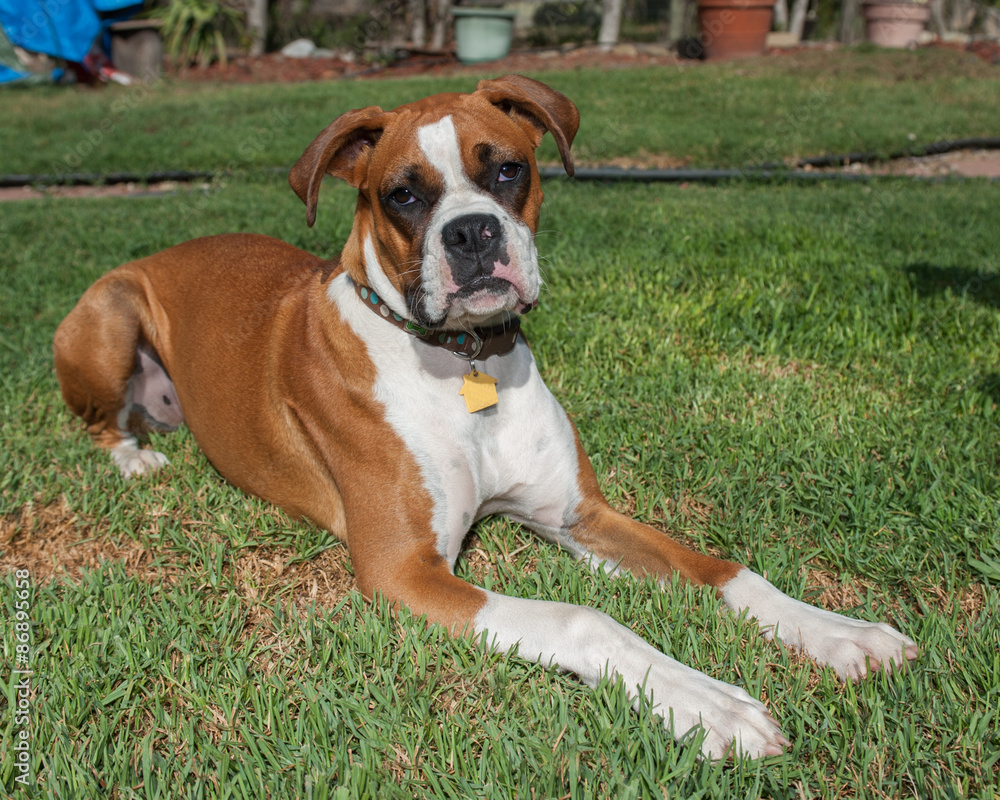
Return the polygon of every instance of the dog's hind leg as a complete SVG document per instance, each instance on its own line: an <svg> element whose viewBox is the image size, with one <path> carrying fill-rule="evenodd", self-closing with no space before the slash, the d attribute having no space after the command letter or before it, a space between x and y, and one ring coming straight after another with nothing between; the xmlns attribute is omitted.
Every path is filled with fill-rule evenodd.
<svg viewBox="0 0 1000 800"><path fill-rule="evenodd" d="M136 434L143 434L151 430L168 432L176 429L183 419L175 388L156 352L147 343L141 343L136 349L136 367L127 383L126 402L121 414L126 420L125 427L134 434L124 438L110 450L112 458L125 478L154 470L169 463L163 454L153 450L140 448Z"/></svg>
<svg viewBox="0 0 1000 800"><path fill-rule="evenodd" d="M64 399L73 412L83 418L95 445L108 450L123 476L129 477L156 469L168 463L166 457L155 451L141 448L138 443L152 430L173 430L184 420L175 389L151 341L155 339L155 333L141 285L129 273L116 270L95 283L60 325L54 337L55 367Z"/></svg>

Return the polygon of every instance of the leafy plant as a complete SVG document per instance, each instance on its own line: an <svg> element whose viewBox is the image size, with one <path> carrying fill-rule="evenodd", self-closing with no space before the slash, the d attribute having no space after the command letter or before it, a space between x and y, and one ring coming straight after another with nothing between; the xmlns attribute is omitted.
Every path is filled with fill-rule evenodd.
<svg viewBox="0 0 1000 800"><path fill-rule="evenodd" d="M550 46L570 41L595 40L601 19L600 4L592 0L554 0L540 4L533 15L533 26L528 35L529 44L536 46Z"/></svg>
<svg viewBox="0 0 1000 800"><path fill-rule="evenodd" d="M242 38L244 26L241 11L222 0L173 0L165 5L154 8L147 13L148 18L162 21L162 33L166 53L184 67L194 63L201 67L208 67L216 57L224 66L227 62L227 33L233 38Z"/></svg>

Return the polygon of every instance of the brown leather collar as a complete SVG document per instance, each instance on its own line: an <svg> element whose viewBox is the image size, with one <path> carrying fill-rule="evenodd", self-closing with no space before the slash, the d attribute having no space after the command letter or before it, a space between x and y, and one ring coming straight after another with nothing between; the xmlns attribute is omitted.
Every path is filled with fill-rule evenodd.
<svg viewBox="0 0 1000 800"><path fill-rule="evenodd" d="M366 306L381 317L407 333L420 339L429 345L443 348L462 358L473 360L485 359L495 355L504 355L512 351L516 343L520 328L520 317L514 316L507 323L487 328L475 328L470 331L453 331L428 329L402 317L392 311L372 289L355 283L356 292Z"/></svg>

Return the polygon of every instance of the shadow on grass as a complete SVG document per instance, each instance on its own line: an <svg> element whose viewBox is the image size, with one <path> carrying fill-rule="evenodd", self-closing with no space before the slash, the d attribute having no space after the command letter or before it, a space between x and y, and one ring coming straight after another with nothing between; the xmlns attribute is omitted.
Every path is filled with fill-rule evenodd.
<svg viewBox="0 0 1000 800"><path fill-rule="evenodd" d="M941 267L923 263L916 263L904 268L913 286L921 296L929 296L951 290L953 295L961 296L978 303L1000 309L1000 274L984 272L962 267Z"/></svg>
<svg viewBox="0 0 1000 800"><path fill-rule="evenodd" d="M940 267L924 263L919 263L904 267L911 283L921 297L926 297L950 291L953 295L962 297L985 306L1000 309L1000 274L990 273L962 267ZM990 371L981 374L975 383L975 389L1000 402L1000 372Z"/></svg>
<svg viewBox="0 0 1000 800"><path fill-rule="evenodd" d="M990 397L995 401L1000 402L1000 372L984 372L979 378L975 387L981 393Z"/></svg>

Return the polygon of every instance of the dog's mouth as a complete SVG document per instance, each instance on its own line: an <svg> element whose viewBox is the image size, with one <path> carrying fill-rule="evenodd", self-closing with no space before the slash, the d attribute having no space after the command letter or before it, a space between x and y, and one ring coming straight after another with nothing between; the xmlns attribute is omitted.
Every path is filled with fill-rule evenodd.
<svg viewBox="0 0 1000 800"><path fill-rule="evenodd" d="M533 304L522 297L522 292L519 287L509 280L495 276L481 276L469 282L447 296L446 310L446 321L452 323L482 325L495 323L498 317L509 318L511 314L516 314Z"/></svg>
<svg viewBox="0 0 1000 800"><path fill-rule="evenodd" d="M422 302L422 292L413 293L410 306L412 314L422 324L433 329L465 329L471 326L491 325L500 320L529 311L537 304L536 300L523 298L521 292L515 284L509 280L495 276L479 276L446 295L443 312L440 316L427 314Z"/></svg>
<svg viewBox="0 0 1000 800"><path fill-rule="evenodd" d="M454 292L448 295L447 300L450 305L456 300L474 298L482 293L485 297L495 296L502 296L512 292L516 293L516 289L510 281L503 278L491 276L479 276Z"/></svg>

